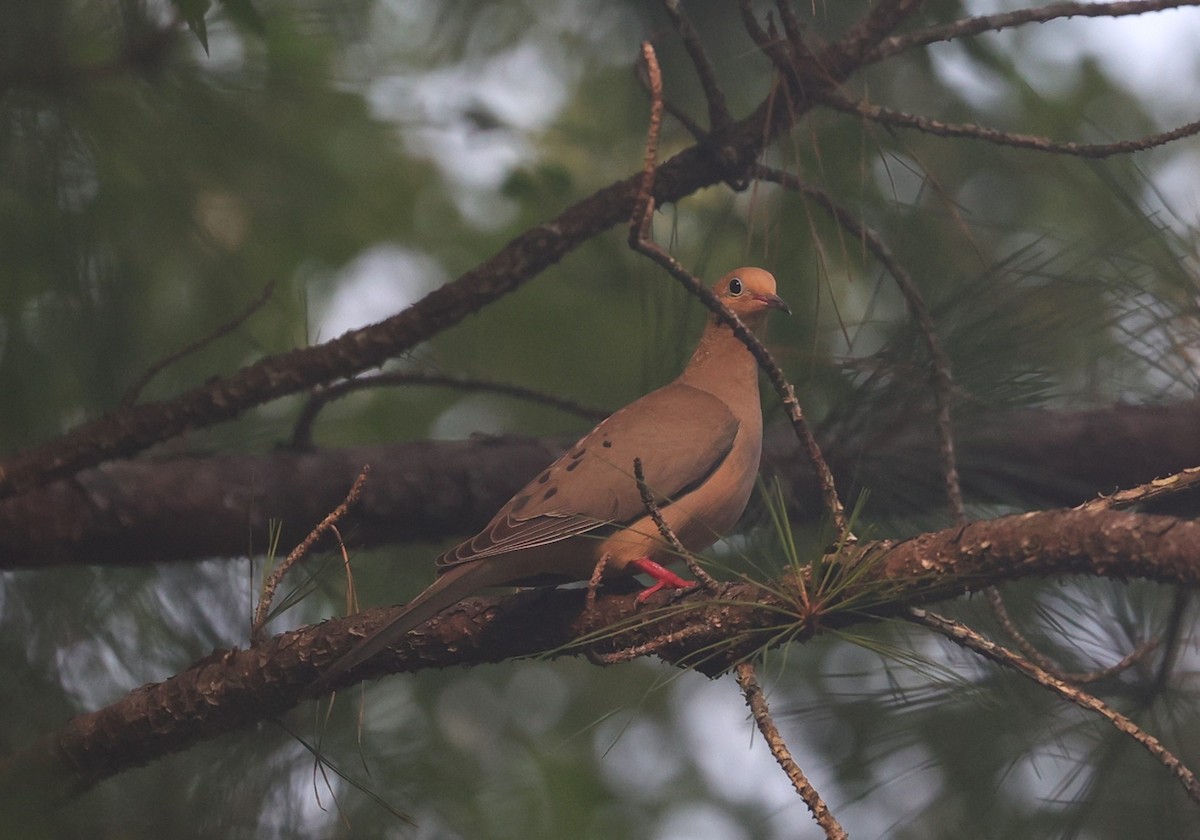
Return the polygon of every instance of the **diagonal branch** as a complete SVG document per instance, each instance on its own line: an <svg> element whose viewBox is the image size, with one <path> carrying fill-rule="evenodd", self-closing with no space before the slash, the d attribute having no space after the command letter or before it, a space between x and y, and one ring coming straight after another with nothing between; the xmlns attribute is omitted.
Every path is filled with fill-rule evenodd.
<svg viewBox="0 0 1200 840"><path fill-rule="evenodd" d="M910 621L935 631L959 645L1003 666L1013 669L1082 708L1096 713L1108 720L1117 730L1133 739L1172 772L1191 798L1200 805L1200 782L1192 771L1156 738L1143 730L1129 718L1112 709L1096 697L1070 685L1022 657L983 637L966 626L921 609L912 608L906 613Z"/></svg>
<svg viewBox="0 0 1200 840"><path fill-rule="evenodd" d="M753 664L741 663L735 669L736 678L757 725L774 757L786 774L797 792L808 807L814 819L830 840L848 840L848 835L834 816L793 758L772 718Z"/></svg>
<svg viewBox="0 0 1200 840"><path fill-rule="evenodd" d="M657 173L655 165L662 109L662 80L654 49L648 41L643 46L643 56L649 72L652 106L645 148L641 195L630 223L629 243L633 249L647 256L665 269L722 321L747 348L767 375L780 398L798 439L804 447L817 474L825 502L841 538L850 536L843 504L837 492L834 478L808 425L794 390L765 346L715 294L652 240L652 218L655 207L654 186Z"/></svg>
<svg viewBox="0 0 1200 840"><path fill-rule="evenodd" d="M275 281L268 282L260 293L238 316L219 326L207 335L173 353L157 362L142 374L126 391L121 401L122 407L136 403L142 391L158 374L171 365L203 349L223 337L233 332L267 303L274 292Z"/></svg>
<svg viewBox="0 0 1200 840"><path fill-rule="evenodd" d="M710 60L691 21L682 10L680 0L662 0L662 4L670 17L673 25L681 39L690 58L706 98L708 109L710 130L714 132L724 132L732 122L732 120L724 93L717 79Z"/></svg>

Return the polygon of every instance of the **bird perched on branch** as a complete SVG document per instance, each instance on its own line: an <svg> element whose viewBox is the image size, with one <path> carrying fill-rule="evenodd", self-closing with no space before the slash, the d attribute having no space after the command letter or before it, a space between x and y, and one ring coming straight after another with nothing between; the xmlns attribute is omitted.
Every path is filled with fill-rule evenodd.
<svg viewBox="0 0 1200 840"><path fill-rule="evenodd" d="M672 555L642 501L633 472L634 458L642 459L646 485L654 495L663 518L688 551L702 551L733 528L747 504L759 467L762 427L756 360L730 328L711 315L690 361L677 379L628 405L599 424L506 503L481 532L437 558L438 578L387 624L366 637L322 674L308 692L319 696L334 678L366 661L439 612L480 589L492 586L588 580L603 561L603 577L643 573L656 580L638 599L664 588L682 588L692 585L662 566ZM777 294L775 278L765 270L747 267L726 274L712 287L716 295L749 329L761 334L771 309L791 311Z"/></svg>

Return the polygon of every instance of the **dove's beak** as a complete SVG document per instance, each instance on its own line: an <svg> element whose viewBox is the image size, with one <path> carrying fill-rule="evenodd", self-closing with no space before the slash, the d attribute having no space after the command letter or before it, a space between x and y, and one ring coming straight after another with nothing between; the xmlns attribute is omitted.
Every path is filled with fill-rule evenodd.
<svg viewBox="0 0 1200 840"><path fill-rule="evenodd" d="M753 297L764 304L767 308L778 309L783 311L789 315L792 314L789 306L782 298L775 294L771 293L768 294L758 293Z"/></svg>

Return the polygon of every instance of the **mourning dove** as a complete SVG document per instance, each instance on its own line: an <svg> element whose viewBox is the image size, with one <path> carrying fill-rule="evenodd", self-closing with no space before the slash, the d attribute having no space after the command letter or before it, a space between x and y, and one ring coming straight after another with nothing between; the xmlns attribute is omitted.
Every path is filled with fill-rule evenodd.
<svg viewBox="0 0 1200 840"><path fill-rule="evenodd" d="M731 329L711 315L689 362L679 378L628 405L600 423L504 505L481 532L437 558L438 578L386 625L366 637L330 667L311 688L310 694L319 695L334 677L359 665L444 609L482 588L504 585L549 584L590 579L603 557L603 577L644 573L656 580L638 599L663 588L682 588L692 585L661 566L672 554L646 509L632 473L635 457L643 462L646 485L656 498L663 517L688 551L702 551L734 527L746 505L759 469L762 427L756 360ZM714 294L752 330L761 334L771 309L791 310L776 293L776 279L765 270L746 267L727 274L714 285Z"/></svg>

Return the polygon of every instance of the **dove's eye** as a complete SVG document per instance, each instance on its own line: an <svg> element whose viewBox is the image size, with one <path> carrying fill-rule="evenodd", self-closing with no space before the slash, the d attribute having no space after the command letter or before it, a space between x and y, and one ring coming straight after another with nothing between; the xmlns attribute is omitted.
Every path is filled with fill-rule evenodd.
<svg viewBox="0 0 1200 840"><path fill-rule="evenodd" d="M739 278L735 277L729 281L728 287L728 291L731 296L738 296L742 294L743 290L743 283Z"/></svg>

